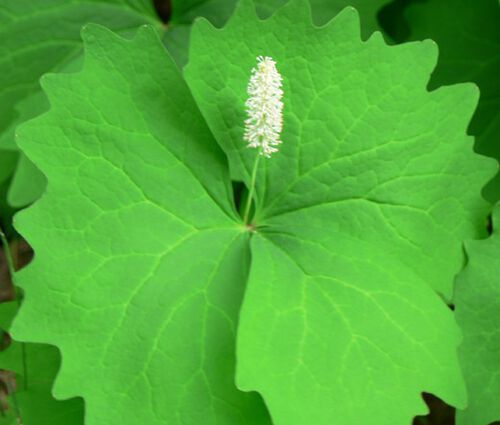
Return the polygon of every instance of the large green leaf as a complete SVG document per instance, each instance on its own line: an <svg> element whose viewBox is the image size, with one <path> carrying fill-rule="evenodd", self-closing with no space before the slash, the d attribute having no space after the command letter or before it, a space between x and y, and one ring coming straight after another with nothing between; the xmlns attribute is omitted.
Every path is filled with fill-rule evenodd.
<svg viewBox="0 0 500 425"><path fill-rule="evenodd" d="M100 27L91 26L84 32L86 59L82 73L46 77L42 82L51 102L50 112L18 129L21 147L46 175L49 183L45 197L17 218L18 228L36 249L35 262L20 273L19 280L27 295L12 332L17 339L56 344L63 354L63 365L54 390L57 397L83 396L86 402L86 425L99 424L269 424L267 413L258 395L241 393L234 385L234 345L237 317L248 268L248 235L235 217L225 159L200 115L173 61L167 56L154 29L145 26L131 42L125 40Z"/></svg>
<svg viewBox="0 0 500 425"><path fill-rule="evenodd" d="M51 393L53 382L59 368L60 360L58 350L54 347L37 344L22 344L14 340L7 349L0 352L0 369L16 372L17 378L14 393L9 398L9 407L4 416L0 417L0 425L17 425L21 423L25 425L83 425L83 404L81 399L77 399L65 401L58 401L54 399ZM17 311L18 306L17 302L0 303L0 329L8 330L13 317Z"/></svg>
<svg viewBox="0 0 500 425"><path fill-rule="evenodd" d="M244 104L249 73L258 55L269 55L277 60L279 69L285 77L285 120L282 152L262 167L258 190L260 204L256 215L261 218L330 203L345 203L351 207L350 219L360 222L349 231L398 257L399 261L450 299L453 279L463 262L462 240L484 235L488 207L480 198L479 191L495 167L488 160L472 154L472 140L464 133L477 99L477 90L470 84L428 92L425 87L437 55L435 44L429 42L387 47L378 34L365 43L359 39L359 24L351 8L327 26L320 28L312 27L307 7L292 5L265 22L258 20L249 2L244 2L236 15L222 31L217 31L205 20L194 25L190 60L185 75L208 123L230 160L233 176L248 183L255 155L243 142ZM378 205L379 227L364 229L355 209L366 210Z"/></svg>
<svg viewBox="0 0 500 425"><path fill-rule="evenodd" d="M482 234L488 207L480 198L480 190L495 168L491 162L472 153L472 140L464 133L477 99L477 90L469 84L430 92L425 88L437 56L435 44L427 42L388 48L379 34L362 43L354 9L348 9L323 28L314 28L305 3L297 0L266 21L259 21L249 2L243 2L224 30L215 30L204 20L194 25L186 77L210 127L230 159L233 174L248 182L255 154L243 144L244 99L249 72L259 54L273 56L284 78L285 108L283 143L280 152L265 162L258 179L258 203L255 221L258 233L252 244L252 268L241 316L238 343L238 385L245 390L257 390L263 395L276 425L329 424L408 424L412 416L427 411L419 393L432 392L453 405L463 407L466 400L455 351L460 339L452 314L431 287L450 297L453 278L463 263L462 238Z"/></svg>
<svg viewBox="0 0 500 425"><path fill-rule="evenodd" d="M500 230L500 203L495 208L493 224L494 228L494 233L489 239L481 241L469 241L466 245L466 249L469 260L467 266L457 279L455 299L457 321L462 329L464 337L459 353L469 393L469 401L467 410L457 412L457 425L486 425L494 421L500 421L500 341Z"/></svg>
<svg viewBox="0 0 500 425"><path fill-rule="evenodd" d="M101 23L117 31L126 31L145 23L154 23L157 27L161 25L156 16L151 0L8 0L3 0L0 9L0 157L8 155L4 150L17 151L14 140L14 131L17 126L34 115L32 111L44 110L46 101L40 94L39 78L46 72L60 71L81 55L82 49L80 30L83 25L89 22ZM22 160L19 165L20 173L15 179L15 186L9 195L10 201L16 206L23 206L31 202L39 196L43 187L43 179L34 167L27 169L26 160ZM21 101L31 95L28 111L16 109ZM29 190L23 194L22 188ZM41 184L31 185L33 181Z"/></svg>
<svg viewBox="0 0 500 425"><path fill-rule="evenodd" d="M376 206L356 207L354 203L343 207L334 205L321 207L275 219L267 223L276 229L257 236L252 241L252 270L240 320L238 354L238 385L245 390L258 390L263 396L270 410L275 425L299 425L310 423L321 425L389 424L408 425L414 415L426 413L427 409L421 397L421 390L436 394L452 405L464 407L465 397L462 379L456 358L456 347L460 338L451 313L437 296L419 279L397 264L395 259L368 242L362 242L348 232L355 219L347 220L346 215L356 214L358 223L366 229L367 215L381 213ZM379 220L371 221L375 227L380 227Z"/></svg>
<svg viewBox="0 0 500 425"><path fill-rule="evenodd" d="M438 43L440 54L439 62L430 83L431 88L462 82L473 81L479 86L481 95L477 109L468 131L476 137L476 148L478 152L500 160L500 85L498 81L500 73L500 6L498 0L429 0L423 3L410 4L407 13L413 39L431 38ZM500 173L485 189L485 196L492 202L500 199Z"/></svg>

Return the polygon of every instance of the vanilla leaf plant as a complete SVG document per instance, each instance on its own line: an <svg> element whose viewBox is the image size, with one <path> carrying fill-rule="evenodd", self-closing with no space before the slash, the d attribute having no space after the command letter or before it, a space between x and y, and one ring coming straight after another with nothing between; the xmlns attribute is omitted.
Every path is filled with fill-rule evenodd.
<svg viewBox="0 0 500 425"><path fill-rule="evenodd" d="M428 41L388 47L379 32L362 42L356 10L347 7L325 26L314 27L306 0L293 0L264 21L258 18L251 0L242 0L224 29L218 29L201 19L192 30L189 62L183 75L165 50L154 27L144 26L129 40L95 24L84 28L85 64L80 73L45 76L41 82L50 102L50 111L18 128L18 145L46 176L49 185L43 198L17 216L16 227L35 249L35 261L17 276L26 298L11 331L17 340L54 344L62 352L62 365L53 390L57 398L84 397L86 424L259 425L357 425L408 424L413 416L427 412L420 393L431 392L457 408L465 408L468 399L456 350L462 338L449 306L453 279L463 264L462 239L481 237L488 206L480 196L481 187L495 172L492 161L474 153L466 129L477 102L477 88L466 84L428 91L426 87L437 58L436 44ZM258 56L279 71L283 121L273 129L281 131L268 157L247 146L251 138L244 125L252 105L247 92L250 73ZM246 221L232 194L232 181L243 181L249 191L250 207Z"/></svg>

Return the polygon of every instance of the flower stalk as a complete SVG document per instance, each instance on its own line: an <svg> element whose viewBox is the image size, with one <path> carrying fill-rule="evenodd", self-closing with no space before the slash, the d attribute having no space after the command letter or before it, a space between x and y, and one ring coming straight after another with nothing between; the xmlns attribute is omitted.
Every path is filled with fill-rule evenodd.
<svg viewBox="0 0 500 425"><path fill-rule="evenodd" d="M251 180L249 192L246 204L244 215L244 222L245 224L249 224L249 216L253 197L255 189L255 186L259 161L261 157L262 156L260 152L257 154L255 159L251 177Z"/></svg>

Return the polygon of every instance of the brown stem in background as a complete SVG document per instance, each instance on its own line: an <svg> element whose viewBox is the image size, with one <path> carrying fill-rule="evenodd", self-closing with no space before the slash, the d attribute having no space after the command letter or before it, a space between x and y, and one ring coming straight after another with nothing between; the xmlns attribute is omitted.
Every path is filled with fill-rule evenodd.
<svg viewBox="0 0 500 425"><path fill-rule="evenodd" d="M154 5L158 15L162 21L163 22L165 23L169 22L171 16L172 8L171 4L171 0L154 0Z"/></svg>

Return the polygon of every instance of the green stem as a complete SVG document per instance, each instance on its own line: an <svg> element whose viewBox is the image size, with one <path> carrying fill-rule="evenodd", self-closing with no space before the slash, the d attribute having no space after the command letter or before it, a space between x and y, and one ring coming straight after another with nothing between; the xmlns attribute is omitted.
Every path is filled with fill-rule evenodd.
<svg viewBox="0 0 500 425"><path fill-rule="evenodd" d="M262 157L260 150L256 157L253 168L252 173L250 186L244 215L244 223L248 225L249 224L248 222L251 205L255 189L255 185L256 181L258 166L260 159L261 155Z"/></svg>

